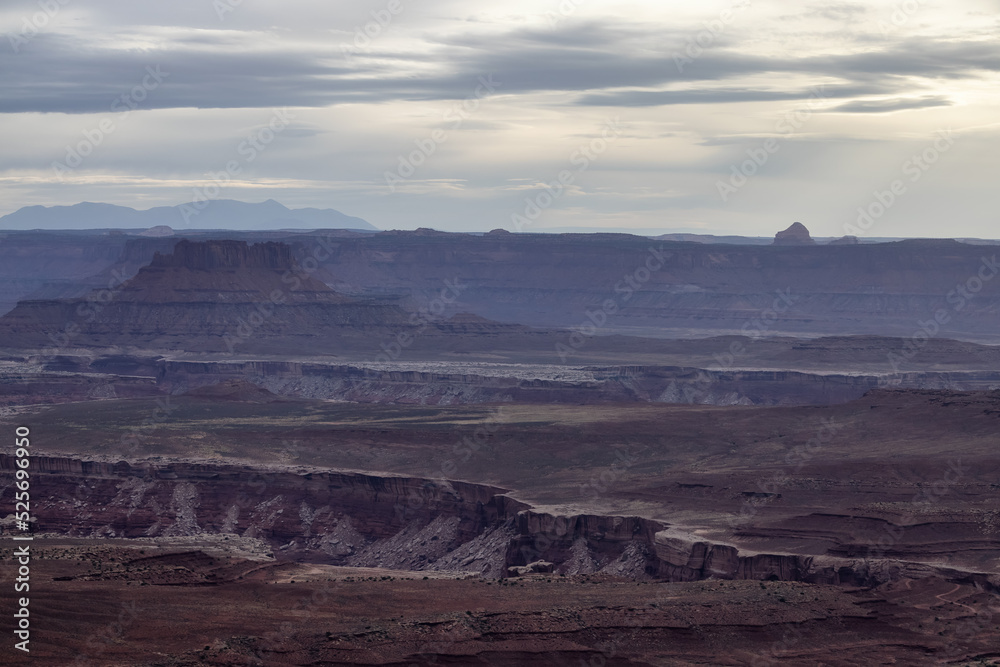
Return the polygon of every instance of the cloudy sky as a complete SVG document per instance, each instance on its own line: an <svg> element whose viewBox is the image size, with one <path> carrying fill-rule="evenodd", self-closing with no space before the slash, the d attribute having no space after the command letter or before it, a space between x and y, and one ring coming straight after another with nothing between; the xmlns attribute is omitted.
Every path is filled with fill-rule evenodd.
<svg viewBox="0 0 1000 667"><path fill-rule="evenodd" d="M898 0L861 2L516 0L377 0L343 3L298 0L175 0L165 3L125 0L8 0L0 6L0 215L26 205L100 201L143 208L209 197L339 209L384 229L507 230L612 229L650 233L677 231L769 235L799 219L817 236L1000 236L998 229L1000 129L1000 0ZM858 225L859 207L873 214Z"/></svg>

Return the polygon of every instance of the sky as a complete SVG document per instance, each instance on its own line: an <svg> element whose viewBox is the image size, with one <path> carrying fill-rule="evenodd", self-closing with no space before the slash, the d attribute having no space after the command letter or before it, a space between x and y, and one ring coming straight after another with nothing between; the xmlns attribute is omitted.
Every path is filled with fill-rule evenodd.
<svg viewBox="0 0 1000 667"><path fill-rule="evenodd" d="M769 236L799 220L816 236L998 238L1000 126L1000 0L854 2L517 0L378 0L344 3L297 0L173 0L169 3L128 0L6 0L0 9L0 216L24 206L98 201L141 208L220 198L336 209L387 230L429 227L449 231L623 231L647 234L683 232Z"/></svg>

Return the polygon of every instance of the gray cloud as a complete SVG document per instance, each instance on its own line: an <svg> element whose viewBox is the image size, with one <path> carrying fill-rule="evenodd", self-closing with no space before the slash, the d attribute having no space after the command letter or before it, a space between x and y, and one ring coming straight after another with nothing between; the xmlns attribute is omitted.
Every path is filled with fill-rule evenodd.
<svg viewBox="0 0 1000 667"><path fill-rule="evenodd" d="M883 33L878 23L890 19L889 5L836 0L795 6L764 0L741 12L680 73L673 60L720 14L679 1L631 3L628 14L605 3L576 3L579 9L549 25L544 16L561 2L491 4L466 0L403 0L403 11L379 37L345 55L341 50L388 0L243 2L220 21L211 0L142 3L131 0L68 2L58 16L15 54L0 33L0 113L6 113L0 167L0 212L24 205L108 201L140 208L185 201L230 159L243 159L237 147L268 120L273 107L294 107L294 121L225 188L225 197L258 201L270 197L292 206L335 207L387 228L489 229L510 224L511 213L524 210L526 191L507 186L551 181L610 116L623 118L624 132L538 221L543 226L650 227L660 231L695 226L707 231L773 234L776 219L808 219L816 235L841 235L843 220L899 174L901 161L922 148L938 124L956 128L957 144L879 223L885 234L932 234L942 218L962 220L964 236L992 235L997 199L989 159L999 144L991 112L1000 57L992 15L983 14L980 0L926 6L906 24ZM473 94L479 77L492 72L500 97L476 109L438 145L407 186L388 193L383 175L427 141L431 129L445 127L442 114ZM70 114L110 114L112 102L142 82L147 66L158 66L170 76L140 103L143 114L111 116L115 126L77 169L60 181L50 166L90 139L102 119ZM781 133L780 148L736 196L723 204L715 185L752 150ZM13 30L39 9L36 0L11 0L0 9L0 30ZM791 135L775 128L779 118L805 106L815 113ZM886 116L887 112L934 107L938 110Z"/></svg>
<svg viewBox="0 0 1000 667"><path fill-rule="evenodd" d="M950 106L955 103L944 96L929 96L918 98L898 98L883 100L860 100L846 103L828 110L833 112L852 113L885 113L897 111L946 106Z"/></svg>
<svg viewBox="0 0 1000 667"><path fill-rule="evenodd" d="M253 108L283 106L320 107L338 104L418 100L461 99L471 95L479 76L492 72L506 95L551 91L580 92L577 104L639 106L799 99L803 91L756 90L742 86L699 88L694 86L767 74L796 74L843 81L832 94L842 97L920 92L912 79L968 79L1000 70L1000 53L989 43L906 40L873 52L787 58L748 56L733 48L710 49L679 74L664 38L679 45L679 33L665 33L624 24L578 23L557 32L521 29L499 33L489 39L458 36L431 43L434 53L362 52L347 60L333 47L296 45L259 39L255 43L220 31L179 38L157 48L122 50L60 33L40 34L18 54L0 49L0 85L5 91L0 103L1 113L36 112L92 113L108 111L112 102L142 80L146 66L157 65L170 74L168 81L142 104L142 108ZM429 73L418 75L407 71L406 63L436 63ZM692 89L680 91L642 90L683 82ZM647 44L630 51L626 44Z"/></svg>
<svg viewBox="0 0 1000 667"><path fill-rule="evenodd" d="M875 84L864 86L832 86L784 91L766 90L758 90L743 88L715 88L668 91L626 91L611 93L586 95L579 98L578 103L587 105L640 107L679 104L707 104L768 101L802 100L816 98L841 98L890 92L898 87L887 84L880 86Z"/></svg>
<svg viewBox="0 0 1000 667"><path fill-rule="evenodd" d="M828 2L826 3L813 3L808 6L807 11L820 17L833 21L853 21L869 13L870 8L858 3L844 2Z"/></svg>

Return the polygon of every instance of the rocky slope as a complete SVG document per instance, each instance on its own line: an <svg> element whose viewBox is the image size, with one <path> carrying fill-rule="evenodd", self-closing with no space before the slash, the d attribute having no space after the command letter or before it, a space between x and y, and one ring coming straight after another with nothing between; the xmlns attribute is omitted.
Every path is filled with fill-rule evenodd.
<svg viewBox="0 0 1000 667"><path fill-rule="evenodd" d="M31 457L34 531L89 538L162 538L226 535L265 541L279 560L410 570L468 572L497 579L519 574L518 567L541 561L549 571L561 574L605 573L640 580L692 581L706 578L797 581L831 584L873 585L890 579L889 574L876 568L880 561L774 553L741 553L735 546L714 543L671 529L664 523L636 517L585 514L561 515L539 512L503 494L503 489L463 482L306 469L262 469L181 462L134 465L49 457ZM992 586L988 575L917 565L910 574L939 575L960 582ZM13 457L0 454L0 473L8 486L16 468Z"/></svg>

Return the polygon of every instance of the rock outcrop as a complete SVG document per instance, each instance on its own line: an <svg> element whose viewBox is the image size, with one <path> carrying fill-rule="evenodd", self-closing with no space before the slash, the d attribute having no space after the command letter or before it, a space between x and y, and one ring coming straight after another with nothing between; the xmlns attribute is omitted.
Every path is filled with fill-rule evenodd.
<svg viewBox="0 0 1000 667"><path fill-rule="evenodd" d="M175 235L175 231L170 226L164 225L158 225L150 228L139 234L139 236L152 237L170 237Z"/></svg>
<svg viewBox="0 0 1000 667"><path fill-rule="evenodd" d="M158 381L165 391L182 390L240 378L284 397L343 400L366 403L436 404L518 402L573 403L646 402L716 405L809 405L841 403L856 399L880 385L880 377L874 374L751 370L711 370L670 366L591 366L562 368L557 375L549 369L515 365L489 367L475 364L445 363L410 364L405 368L384 368L374 364L307 364L292 362L211 362L163 360L159 365ZM893 377L896 386L918 388L990 389L1000 387L1000 369L962 372L900 372Z"/></svg>
<svg viewBox="0 0 1000 667"><path fill-rule="evenodd" d="M892 375L858 372L751 370L716 370L677 366L557 366L461 362L349 363L306 363L298 361L204 361L121 355L94 358L86 355L56 355L22 363L0 361L0 405L67 402L75 400L185 394L210 399L263 402L285 399L313 399L374 403L441 405L522 402L599 404L604 403L660 403L718 405L824 405L848 402L879 386L922 389L984 390L1000 388L1000 367L985 354L975 360L984 370L904 370ZM802 352L819 360L833 352L821 342L802 342ZM866 351L861 341L854 347L858 361Z"/></svg>
<svg viewBox="0 0 1000 667"><path fill-rule="evenodd" d="M736 547L676 533L661 522L632 516L558 515L536 511L504 494L503 489L465 482L306 469L269 469L184 462L138 465L38 456L31 458L34 530L76 537L112 537L117 538L237 535L270 543L275 559L409 570L443 570L474 573L492 578L549 572L564 574L602 573L642 580L691 581L710 578L800 581L853 585L878 583L883 577L871 562L856 559L761 553L741 554ZM0 453L0 479L12 478L17 466L13 457ZM948 570L948 576L972 576Z"/></svg>
<svg viewBox="0 0 1000 667"><path fill-rule="evenodd" d="M777 233L774 240L774 245L815 245L815 241L812 238L807 228L801 222L795 222L786 229Z"/></svg>
<svg viewBox="0 0 1000 667"><path fill-rule="evenodd" d="M212 241L199 243L181 240L171 254L155 254L151 263L117 288L95 292L84 298L24 301L0 320L0 329L7 345L25 348L79 348L138 347L230 352L240 349L267 347L269 343L286 350L308 339L325 338L327 342L343 337L363 337L392 328L414 328L405 312L396 306L351 298L335 292L296 264L289 246L277 242L249 245L242 241Z"/></svg>

